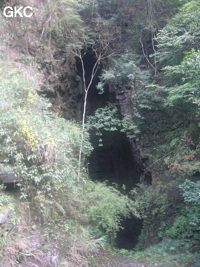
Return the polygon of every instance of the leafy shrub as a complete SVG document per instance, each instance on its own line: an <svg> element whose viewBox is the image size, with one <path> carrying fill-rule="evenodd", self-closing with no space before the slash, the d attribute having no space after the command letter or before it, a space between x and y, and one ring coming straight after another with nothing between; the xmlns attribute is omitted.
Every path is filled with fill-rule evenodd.
<svg viewBox="0 0 200 267"><path fill-rule="evenodd" d="M0 117L0 127L1 125L0 137L3 142L1 144L1 157L5 159L20 179L21 197L30 200L34 205L34 210L37 219L47 226L47 231L52 232L52 228L55 233L52 237L62 244L64 235L68 240L74 240L79 247L81 238L88 243L88 247L93 246L97 248L102 236L106 235L113 239L120 228L123 217L128 217L132 214L139 216L134 207L134 203L126 196L122 194L116 189L105 184L92 182L86 179L86 173L84 168L82 174L85 179L82 183L77 183L77 163L80 140L80 129L74 122L63 119L58 116L51 111L51 105L45 100L37 94L37 75L31 75L32 69L28 70L14 68L12 64L1 69L1 73L2 82L0 94L2 101ZM83 154L86 158L92 149L89 140L88 132L85 132L83 147ZM81 235L86 232L81 230L90 224L90 230L89 237L85 238ZM96 240L93 233L98 234L100 239ZM61 221L67 221L63 226ZM4 67L4 61L0 65ZM59 226L59 233L56 227ZM70 237L67 237L70 231Z"/></svg>
<svg viewBox="0 0 200 267"><path fill-rule="evenodd" d="M52 188L57 189L62 188L62 184L67 185L76 182L76 174L78 151L79 147L80 129L73 121L66 121L50 111L51 105L37 94L38 86L36 71L30 68L25 71L21 65L21 70L8 63L1 62L0 77L1 75L1 89L0 93L1 101L0 126L1 152L1 156L5 161L10 162L14 172L20 177L20 182L23 198L30 197L34 200L34 187L36 192L38 189L42 190L44 195L52 191ZM86 133L83 148L83 153L86 157L90 152L91 146L88 140L88 136Z"/></svg>
<svg viewBox="0 0 200 267"><path fill-rule="evenodd" d="M182 211L181 215L177 217L173 225L167 232L172 238L187 239L192 239L199 240L200 238L200 181L196 182L196 183L189 180L186 180L183 184L179 186L182 191L183 191L183 195L186 206L185 207Z"/></svg>
<svg viewBox="0 0 200 267"><path fill-rule="evenodd" d="M121 227L121 223L123 219L128 217L132 214L137 217L141 217L137 211L133 202L126 196L122 194L116 189L103 183L92 183L89 185L87 185L86 192L87 197L89 201L88 212L91 223L101 231L106 232L112 240Z"/></svg>

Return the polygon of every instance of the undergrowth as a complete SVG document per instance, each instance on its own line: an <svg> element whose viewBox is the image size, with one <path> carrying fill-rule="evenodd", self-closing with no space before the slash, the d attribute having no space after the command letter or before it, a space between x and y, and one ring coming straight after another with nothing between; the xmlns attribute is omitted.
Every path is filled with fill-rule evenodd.
<svg viewBox="0 0 200 267"><path fill-rule="evenodd" d="M96 254L115 238L117 232L121 227L121 220L132 215L139 216L134 206L134 202L114 188L104 183L96 183L88 180L86 169L82 166L82 182L77 182L77 168L80 139L80 126L75 122L67 120L52 112L50 103L44 98L38 94L39 86L37 71L33 66L26 67L21 64L19 68L11 62L1 61L0 66L1 88L0 124L1 128L0 132L1 150L0 157L4 161L1 172L5 172L5 166L9 165L9 173L13 173L19 178L20 196L18 211L18 216L8 209L16 221L12 231L7 232L8 238L2 242L2 263L15 266L32 261L36 264L42 260L42 266L48 266L50 260L54 259L57 263L63 259L68 264L72 263L78 266L87 266L87 258L89 254ZM92 149L87 132L86 131L83 146L83 153L85 160ZM6 195L2 195L1 203L8 202L15 203L9 200ZM49 260L47 256L48 251L53 251Z"/></svg>
<svg viewBox="0 0 200 267"><path fill-rule="evenodd" d="M199 259L199 254L192 254L190 251L190 244L182 240L168 239L166 239L161 242L155 245L153 245L149 247L143 251L139 251L134 253L128 254L130 255L135 259L139 260L143 259L151 264L162 264L165 266L175 266L179 267L190 266L200 266L195 264L200 264Z"/></svg>

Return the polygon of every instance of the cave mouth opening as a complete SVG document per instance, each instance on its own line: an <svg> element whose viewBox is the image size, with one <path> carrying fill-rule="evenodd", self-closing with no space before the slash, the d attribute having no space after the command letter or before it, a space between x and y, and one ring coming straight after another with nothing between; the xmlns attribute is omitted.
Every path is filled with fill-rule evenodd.
<svg viewBox="0 0 200 267"><path fill-rule="evenodd" d="M20 187L18 183L19 182L12 182L8 183L3 183L4 188L5 192L15 193L19 193L20 191Z"/></svg>
<svg viewBox="0 0 200 267"><path fill-rule="evenodd" d="M91 142L94 148L89 159L89 174L92 180L100 181L102 182L106 181L110 185L117 184L118 188L124 191L124 184L125 186L125 192L128 193L134 186L140 182L141 172L137 165L134 161L129 140L124 133L118 132L113 132L102 135L103 142L103 146L98 146L98 135L97 137L94 132L91 135ZM117 232L115 242L115 246L119 249L125 249L130 250L134 248L137 244L139 236L140 236L143 224L143 221L132 216L130 218L122 219L121 224L122 229Z"/></svg>
<svg viewBox="0 0 200 267"><path fill-rule="evenodd" d="M127 218L122 221L122 229L120 229L117 233L116 239L115 240L115 244L118 249L122 249L131 250L137 245L139 236L140 236L142 230L143 222L141 219L138 219L132 216L129 218Z"/></svg>
<svg viewBox="0 0 200 267"><path fill-rule="evenodd" d="M91 131L90 134L91 138L91 142L94 149L91 154L89 158L89 173L90 177L94 180L101 181L108 181L109 185L116 184L121 188L126 188L127 194L134 186L140 182L141 170L137 166L137 165L134 161L131 148L130 143L128 139L125 134L119 131L111 132L103 132L101 137L103 145L99 146L99 136L96 136L95 131Z"/></svg>
<svg viewBox="0 0 200 267"><path fill-rule="evenodd" d="M127 194L138 182L139 184L142 172L135 161L131 144L125 133L119 131L109 132L103 132L101 137L103 146L99 146L99 136L96 135L95 130L90 131L91 142L94 149L93 150L88 160L89 164L89 175L92 180L103 182L103 181L107 181L109 185L116 184L118 185L119 190L125 186ZM121 224L122 228L118 231L115 242L117 248L131 249L135 247L142 228L142 221L132 217L122 220ZM102 71L102 66L99 66L99 70L93 80L88 94L87 107L87 115L93 115L98 108L105 107L109 101L109 103L118 103L115 97L115 93L110 91L108 86L106 86L103 94L100 95L96 87L99 81L99 77ZM83 58L86 76L86 82L88 82L96 59L94 54L89 49ZM81 68L80 61L77 61L77 68L78 74L81 78L82 73Z"/></svg>

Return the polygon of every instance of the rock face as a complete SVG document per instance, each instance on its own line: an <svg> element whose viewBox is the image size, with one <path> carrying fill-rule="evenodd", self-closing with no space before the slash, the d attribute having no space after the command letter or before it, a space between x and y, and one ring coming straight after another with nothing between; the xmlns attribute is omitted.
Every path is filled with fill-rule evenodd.
<svg viewBox="0 0 200 267"><path fill-rule="evenodd" d="M17 183L19 182L19 178L13 173L0 173L0 183L7 184L12 184Z"/></svg>
<svg viewBox="0 0 200 267"><path fill-rule="evenodd" d="M4 224L7 220L8 212L8 210L4 210L4 211L0 213L0 225Z"/></svg>

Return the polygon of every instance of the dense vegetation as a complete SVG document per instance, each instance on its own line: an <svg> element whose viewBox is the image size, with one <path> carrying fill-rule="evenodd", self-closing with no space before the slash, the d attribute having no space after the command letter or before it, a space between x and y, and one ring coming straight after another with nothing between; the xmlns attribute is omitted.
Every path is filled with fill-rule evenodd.
<svg viewBox="0 0 200 267"><path fill-rule="evenodd" d="M1 45L0 50L1 59L0 64L0 158L3 163L0 167L1 174L12 172L19 178L21 209L17 207L22 220L17 220L13 200L6 194L3 185L0 195L0 212L11 210L9 220L14 226L15 231L9 232L9 239L2 234L0 240L2 264L28 264L30 255L44 257L54 241L59 252L59 266L87 266L91 253L96 255L107 246L107 250L115 247L115 239L124 219L134 217L143 221L143 228L134 251L141 251L136 254L122 250L122 253L131 255L137 259L144 255L148 260L171 266L183 266L193 260L200 248L200 160L199 128L200 124L200 19L200 8L197 0L135 0L88 0L75 1L70 0L40 1L34 0L31 4L34 9L34 16L30 18L0 18ZM131 188L124 186L95 181L88 173L88 158L94 148L90 138L91 132L96 134L100 146L104 146L105 136L117 132L125 134L133 148L133 143L139 153L139 159L136 166L141 172L140 183ZM49 239L41 242L45 243L45 247L37 249L21 245L21 234L29 227L39 229ZM95 110L92 110L89 95L92 90L94 95L110 95L107 102L97 103ZM30 215L30 220L21 228L23 216ZM145 177L146 173L151 173L152 183L146 182ZM15 5L18 1L12 0L10 4ZM22 1L25 6L30 1Z"/></svg>

